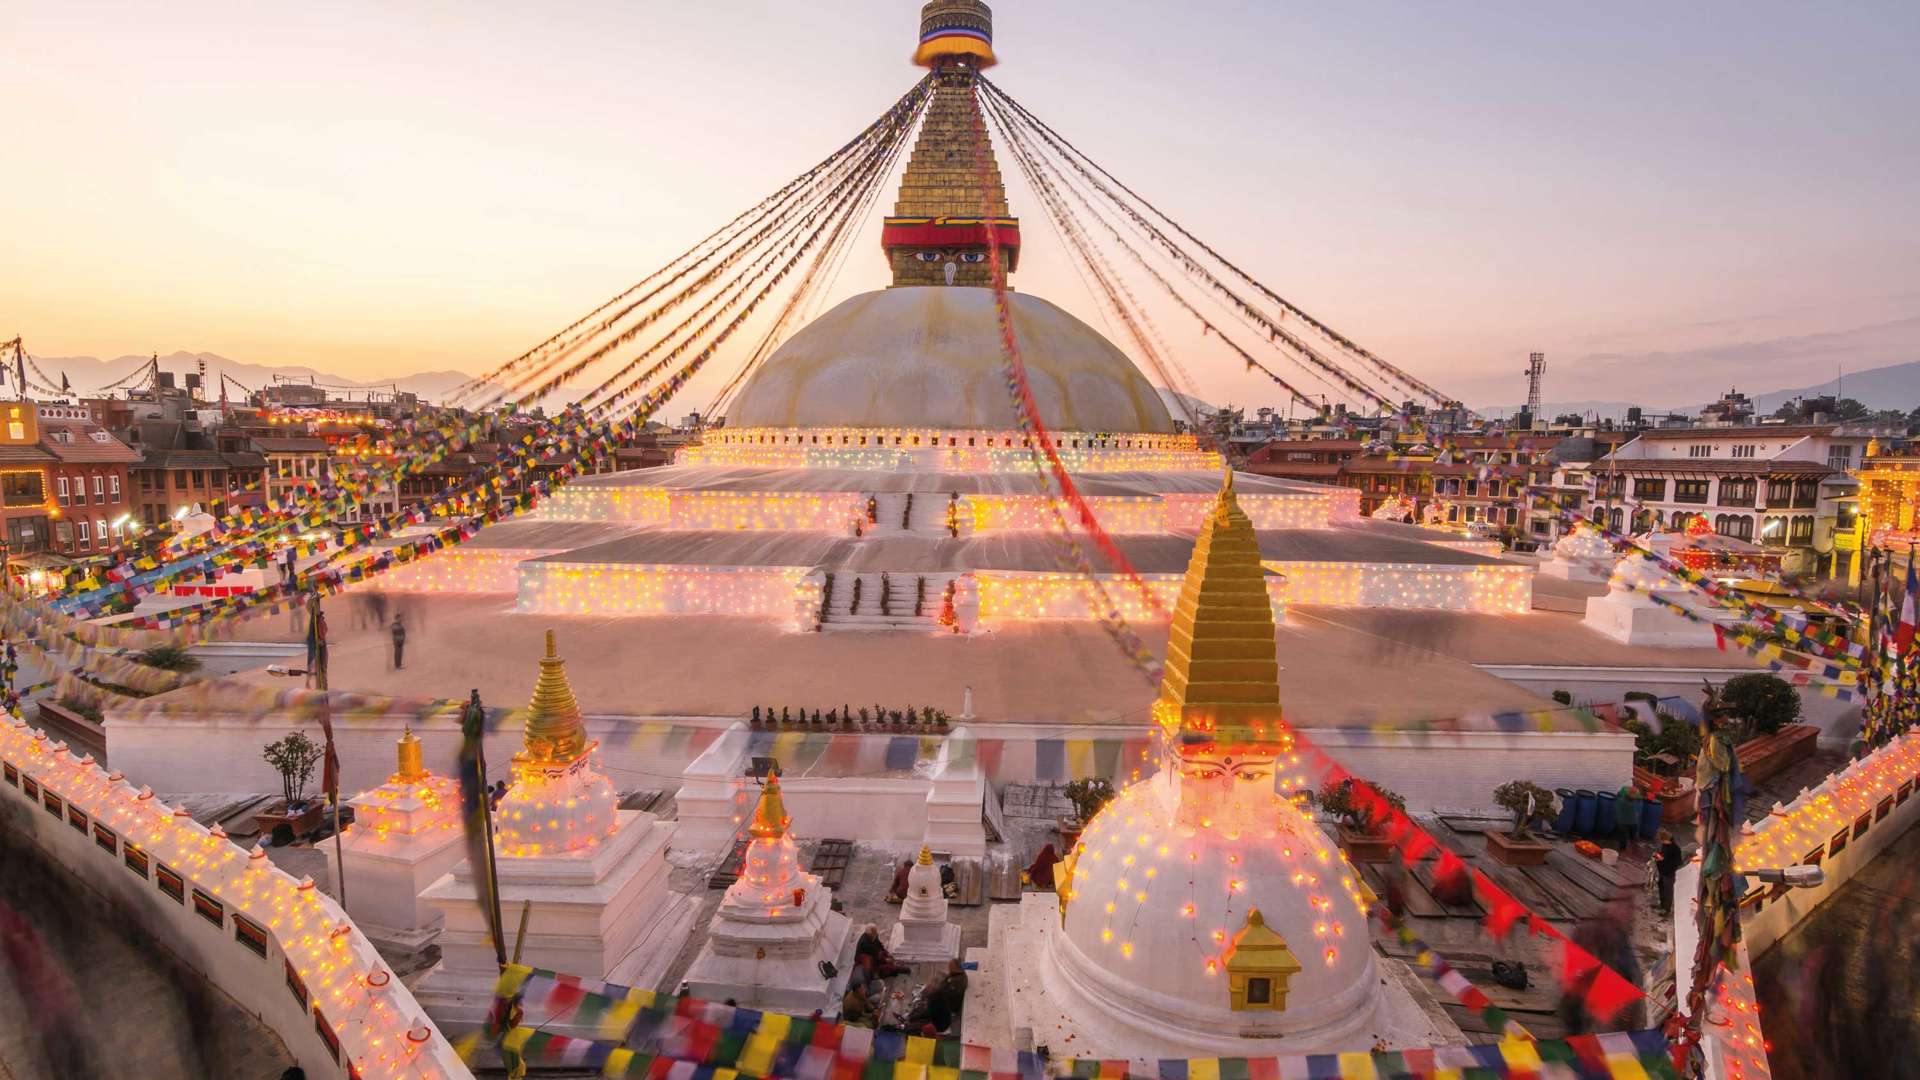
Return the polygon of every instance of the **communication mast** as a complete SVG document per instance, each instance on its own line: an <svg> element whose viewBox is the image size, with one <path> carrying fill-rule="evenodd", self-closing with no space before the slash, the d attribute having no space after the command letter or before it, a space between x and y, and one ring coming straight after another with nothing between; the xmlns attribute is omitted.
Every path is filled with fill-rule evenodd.
<svg viewBox="0 0 1920 1080"><path fill-rule="evenodd" d="M1541 429L1545 426L1544 419L1541 415L1542 401L1542 382L1546 365L1545 354L1541 352L1532 352L1529 358L1529 365L1526 371L1528 378L1528 388L1526 408L1532 427Z"/></svg>

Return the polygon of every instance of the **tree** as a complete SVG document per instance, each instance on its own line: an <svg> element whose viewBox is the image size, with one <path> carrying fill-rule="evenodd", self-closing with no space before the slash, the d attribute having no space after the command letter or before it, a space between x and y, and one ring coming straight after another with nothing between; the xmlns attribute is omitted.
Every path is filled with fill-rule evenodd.
<svg viewBox="0 0 1920 1080"><path fill-rule="evenodd" d="M1719 700L1737 724L1736 742L1776 732L1783 726L1797 721L1802 710L1799 695L1789 683L1771 674L1753 673L1732 678L1720 689Z"/></svg>
<svg viewBox="0 0 1920 1080"><path fill-rule="evenodd" d="M1115 795L1115 789L1108 779L1101 777L1088 777L1074 780L1065 786L1065 795L1075 809L1075 819L1083 825L1089 824L1098 813Z"/></svg>
<svg viewBox="0 0 1920 1080"><path fill-rule="evenodd" d="M1328 781L1319 792L1317 798L1320 808L1335 815L1357 832L1372 833L1379 831L1392 819L1391 813L1384 812L1376 801L1358 798L1352 787L1357 782L1350 777L1339 781ZM1373 790L1385 804L1396 811L1405 812L1405 800L1403 796L1375 784Z"/></svg>
<svg viewBox="0 0 1920 1080"><path fill-rule="evenodd" d="M135 659L145 665L168 671L184 673L196 671L201 668L202 662L183 647L176 645L157 645L136 655Z"/></svg>
<svg viewBox="0 0 1920 1080"><path fill-rule="evenodd" d="M278 771L282 779L284 798L288 804L302 801L316 765L324 754L324 749L301 732L295 731L274 742L266 744L263 748L263 758Z"/></svg>

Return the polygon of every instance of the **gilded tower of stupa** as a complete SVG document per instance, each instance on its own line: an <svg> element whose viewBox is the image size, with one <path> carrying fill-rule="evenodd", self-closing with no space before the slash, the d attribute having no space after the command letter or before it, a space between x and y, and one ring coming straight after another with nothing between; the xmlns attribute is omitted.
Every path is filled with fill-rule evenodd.
<svg viewBox="0 0 1920 1080"><path fill-rule="evenodd" d="M923 7L917 62L933 69L934 92L907 164L894 210L883 222L882 242L893 271L893 287L953 285L983 287L991 285L988 229L995 230L1009 273L1017 266L1020 238L1017 218L1011 217L1002 180L975 93L977 70L993 63L990 8L976 0L934 0Z"/></svg>

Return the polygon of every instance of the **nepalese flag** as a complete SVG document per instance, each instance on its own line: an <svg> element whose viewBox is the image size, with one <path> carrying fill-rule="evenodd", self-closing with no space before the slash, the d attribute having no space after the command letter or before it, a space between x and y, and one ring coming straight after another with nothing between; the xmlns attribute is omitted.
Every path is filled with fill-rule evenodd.
<svg viewBox="0 0 1920 1080"><path fill-rule="evenodd" d="M1906 584L1896 631L1896 642L1899 656L1906 657L1913 643L1916 629L1916 599L1920 594L1920 579L1916 579L1915 558L1910 556L1907 566Z"/></svg>

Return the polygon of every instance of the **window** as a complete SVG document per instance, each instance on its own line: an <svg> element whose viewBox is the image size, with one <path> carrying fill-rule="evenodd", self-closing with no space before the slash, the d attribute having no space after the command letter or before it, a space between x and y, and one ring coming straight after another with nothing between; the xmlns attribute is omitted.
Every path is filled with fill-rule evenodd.
<svg viewBox="0 0 1920 1080"><path fill-rule="evenodd" d="M64 505L69 503L69 479L64 475L57 477L57 494L59 502Z"/></svg>
<svg viewBox="0 0 1920 1080"><path fill-rule="evenodd" d="M44 476L40 470L0 473L0 496L6 506L30 506L44 503L46 498Z"/></svg>
<svg viewBox="0 0 1920 1080"><path fill-rule="evenodd" d="M185 904L185 887L183 878L163 864L157 864L155 868L155 878L158 889L177 902Z"/></svg>
<svg viewBox="0 0 1920 1080"><path fill-rule="evenodd" d="M1812 516L1795 516L1790 520L1787 544L1795 546L1805 546L1812 545L1815 521Z"/></svg>
<svg viewBox="0 0 1920 1080"><path fill-rule="evenodd" d="M1248 1004L1266 1005L1271 1003L1272 996L1271 979L1263 977L1248 977L1246 985L1246 999Z"/></svg>
<svg viewBox="0 0 1920 1080"><path fill-rule="evenodd" d="M1868 831L1872 823L1872 815L1868 813L1860 816L1854 823L1852 827L1852 837L1858 839Z"/></svg>
<svg viewBox="0 0 1920 1080"><path fill-rule="evenodd" d="M1757 454L1758 445L1737 445L1732 447L1730 456L1737 459L1744 458L1754 458Z"/></svg>
<svg viewBox="0 0 1920 1080"><path fill-rule="evenodd" d="M1818 495L1818 482L1816 478L1805 477L1797 479L1794 483L1792 507L1800 509L1808 509L1813 508L1817 505Z"/></svg>
<svg viewBox="0 0 1920 1080"><path fill-rule="evenodd" d="M109 829L95 821L92 833L96 845L110 854L117 854L117 836Z"/></svg>
<svg viewBox="0 0 1920 1080"><path fill-rule="evenodd" d="M178 490L186 490L187 486L187 473L184 471L177 471L173 473L174 481L174 487Z"/></svg>
<svg viewBox="0 0 1920 1080"><path fill-rule="evenodd" d="M205 470L200 470L196 469L191 471L191 483L194 488L200 488L205 486Z"/></svg>
<svg viewBox="0 0 1920 1080"><path fill-rule="evenodd" d="M131 844L123 846L123 861L128 870L136 874L144 879L148 877L150 862L148 855L141 849Z"/></svg>
<svg viewBox="0 0 1920 1080"><path fill-rule="evenodd" d="M121 498L121 481L119 476L116 474L108 477L109 490L112 500L118 502Z"/></svg>
<svg viewBox="0 0 1920 1080"><path fill-rule="evenodd" d="M1665 501L1667 486L1666 480L1662 478L1635 478L1633 482L1633 494L1636 499L1651 501Z"/></svg>
<svg viewBox="0 0 1920 1080"><path fill-rule="evenodd" d="M108 538L109 530L108 522L103 518L96 520L96 535L102 544L106 543Z"/></svg>
<svg viewBox="0 0 1920 1080"><path fill-rule="evenodd" d="M10 763L5 763L3 767L4 771L4 779L7 784L14 786L18 786L19 780L19 773L17 768ZM1905 789L1903 789L1902 796L1904 802Z"/></svg>
<svg viewBox="0 0 1920 1080"><path fill-rule="evenodd" d="M1673 501L1677 502L1704 505L1708 500L1710 481L1702 479L1680 479L1675 482Z"/></svg>
<svg viewBox="0 0 1920 1080"><path fill-rule="evenodd" d="M81 520L76 523L78 541L83 544L90 543L89 524L86 520Z"/></svg>
<svg viewBox="0 0 1920 1080"><path fill-rule="evenodd" d="M1827 461L1829 467L1842 470L1850 469L1852 461L1853 447L1849 445L1833 445L1828 448Z"/></svg>
<svg viewBox="0 0 1920 1080"><path fill-rule="evenodd" d="M1721 535L1742 540L1751 541L1753 532L1753 518L1743 515L1720 515L1715 518L1715 532Z"/></svg>
<svg viewBox="0 0 1920 1080"><path fill-rule="evenodd" d="M51 789L42 788L42 803L48 814L58 820L63 817L64 805L60 796Z"/></svg>
<svg viewBox="0 0 1920 1080"><path fill-rule="evenodd" d="M265 929L236 912L233 917L235 932L235 939L252 951L263 958L267 956L269 935Z"/></svg>
<svg viewBox="0 0 1920 1080"><path fill-rule="evenodd" d="M87 815L77 807L70 803L67 807L67 816L70 826L83 835L87 835L89 831L90 821Z"/></svg>
<svg viewBox="0 0 1920 1080"><path fill-rule="evenodd" d="M1753 507L1755 503L1757 483L1754 479L1723 477L1720 479L1717 505L1724 506Z"/></svg>
<svg viewBox="0 0 1920 1080"><path fill-rule="evenodd" d="M1793 491L1793 483L1790 479L1777 478L1767 480L1766 505L1768 509L1786 508L1791 504Z"/></svg>
<svg viewBox="0 0 1920 1080"><path fill-rule="evenodd" d="M94 474L92 478L93 493L97 501L104 499L104 477L99 474Z"/></svg>
<svg viewBox="0 0 1920 1080"><path fill-rule="evenodd" d="M193 907L196 914L216 926L224 926L225 916L224 907L221 902L199 888L194 888L193 893Z"/></svg>
<svg viewBox="0 0 1920 1080"><path fill-rule="evenodd" d="M1910 780L1901 785L1897 791L1896 804L1904 804L1912 794L1915 786L1914 781ZM10 775L7 780L12 781L12 777Z"/></svg>
<svg viewBox="0 0 1920 1080"><path fill-rule="evenodd" d="M40 790L38 784L31 776L22 778L22 788L23 792L30 801L39 799Z"/></svg>
<svg viewBox="0 0 1920 1080"><path fill-rule="evenodd" d="M1894 796L1887 796L1878 802L1874 815L1874 819L1876 822L1885 818L1890 814L1894 804Z"/></svg>
<svg viewBox="0 0 1920 1080"><path fill-rule="evenodd" d="M1712 456L1711 452L1712 448L1710 444L1694 444L1689 446L1689 451L1688 456L1691 458L1707 458Z"/></svg>
<svg viewBox="0 0 1920 1080"><path fill-rule="evenodd" d="M338 1037L319 1009L315 1007L313 1011L316 1032L337 1064L340 1059L340 1045Z"/></svg>
<svg viewBox="0 0 1920 1080"><path fill-rule="evenodd" d="M307 1007L309 1000L308 992L303 981L290 961L283 962L285 983L290 993L299 1004L304 1011Z"/></svg>
<svg viewBox="0 0 1920 1080"><path fill-rule="evenodd" d="M1849 829L1843 828L1834 833L1830 839L1827 850L1830 857L1838 854L1846 848L1849 837Z"/></svg>

